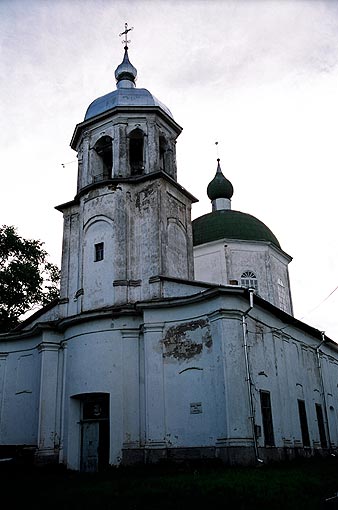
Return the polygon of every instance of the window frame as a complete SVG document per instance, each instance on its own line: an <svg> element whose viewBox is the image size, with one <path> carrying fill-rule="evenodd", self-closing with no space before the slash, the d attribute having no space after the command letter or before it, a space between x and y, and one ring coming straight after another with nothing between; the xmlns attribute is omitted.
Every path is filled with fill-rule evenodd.
<svg viewBox="0 0 338 510"><path fill-rule="evenodd" d="M101 243L95 243L94 246L94 262L98 262L104 260L104 242L99 242Z"/></svg>
<svg viewBox="0 0 338 510"><path fill-rule="evenodd" d="M319 434L321 447L326 449L328 446L325 427L323 411L322 405L318 403L315 403L316 414L318 427Z"/></svg>
<svg viewBox="0 0 338 510"><path fill-rule="evenodd" d="M275 446L275 442L274 433L272 411L271 400L271 396L269 391L264 390L260 390L260 400L262 421L264 438L264 446Z"/></svg>
<svg viewBox="0 0 338 510"><path fill-rule="evenodd" d="M305 400L301 399L297 399L298 405L298 411L300 424L302 439L303 447L311 447L309 432L307 416L306 409Z"/></svg>
<svg viewBox="0 0 338 510"><path fill-rule="evenodd" d="M246 270L242 272L240 280L241 282L241 286L248 288L253 288L257 293L258 291L258 280L256 274L251 270Z"/></svg>

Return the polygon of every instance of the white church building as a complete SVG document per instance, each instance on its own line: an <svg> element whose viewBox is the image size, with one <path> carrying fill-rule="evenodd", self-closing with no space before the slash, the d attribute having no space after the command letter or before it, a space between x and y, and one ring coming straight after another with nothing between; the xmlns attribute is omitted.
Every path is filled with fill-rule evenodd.
<svg viewBox="0 0 338 510"><path fill-rule="evenodd" d="M60 299L32 315L11 332L0 336L0 457L30 455L35 462L61 463L71 470L96 471L112 466L196 459L218 459L226 464L246 465L301 456L330 455L338 449L338 343L293 316L288 267L291 260L269 228L252 215L230 209L233 186L224 176L218 161L216 174L208 186L212 212L191 221L191 205L197 200L177 182L175 144L182 129L167 108L147 90L135 86L136 70L130 62L126 45L123 60L115 71L116 89L91 103L82 122L77 124L70 144L78 156L78 178L75 199L56 207L64 217Z"/></svg>

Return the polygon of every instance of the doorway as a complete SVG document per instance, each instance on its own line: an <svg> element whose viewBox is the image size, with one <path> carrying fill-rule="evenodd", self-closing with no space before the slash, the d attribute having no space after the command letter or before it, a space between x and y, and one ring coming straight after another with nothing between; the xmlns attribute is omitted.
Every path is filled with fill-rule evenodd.
<svg viewBox="0 0 338 510"><path fill-rule="evenodd" d="M84 472L94 472L103 471L107 469L109 465L109 452L110 446L109 435L109 394L94 393L96 394L88 394L82 397L81 407L82 409L81 430L81 462L80 469Z"/></svg>

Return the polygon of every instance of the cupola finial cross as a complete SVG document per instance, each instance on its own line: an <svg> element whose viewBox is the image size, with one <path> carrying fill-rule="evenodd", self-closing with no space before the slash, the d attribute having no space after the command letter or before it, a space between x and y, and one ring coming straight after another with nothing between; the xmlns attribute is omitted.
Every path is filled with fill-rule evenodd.
<svg viewBox="0 0 338 510"><path fill-rule="evenodd" d="M128 43L130 43L130 40L127 39L127 34L135 27L132 27L128 29L128 25L129 24L125 23L125 31L120 33L119 36L120 36L124 35L125 37L123 41L121 42L124 44L124 48L127 49L128 49Z"/></svg>
<svg viewBox="0 0 338 510"><path fill-rule="evenodd" d="M219 157L218 144L220 142L216 141L215 144L216 148L217 160L219 160Z"/></svg>

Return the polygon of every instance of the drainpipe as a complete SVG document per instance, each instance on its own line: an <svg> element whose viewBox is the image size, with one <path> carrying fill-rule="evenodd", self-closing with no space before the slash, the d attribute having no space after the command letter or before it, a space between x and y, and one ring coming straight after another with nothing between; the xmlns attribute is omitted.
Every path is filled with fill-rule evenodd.
<svg viewBox="0 0 338 510"><path fill-rule="evenodd" d="M256 436L254 418L254 407L252 391L252 385L251 380L249 359L248 350L247 326L246 319L248 313L252 310L253 306L253 299L254 289L249 288L250 304L249 308L243 313L242 318L243 335L244 345L245 366L246 372L246 377L248 396L249 399L250 415L249 417L251 422L253 442L254 442L254 450L257 463L261 463L264 461L259 458L258 449L257 437Z"/></svg>
<svg viewBox="0 0 338 510"><path fill-rule="evenodd" d="M328 444L329 449L331 452L331 442L329 424L326 400L324 383L322 371L320 351L321 346L323 345L326 340L324 331L321 331L322 340L319 344L315 349L317 358L317 363L320 381L321 390L323 402L325 420L326 424L326 428Z"/></svg>
<svg viewBox="0 0 338 510"><path fill-rule="evenodd" d="M62 344L63 361L62 370L62 376L61 399L61 412L60 423L60 439L59 462L64 463L65 461L65 408L66 380L67 370L66 372L67 364L67 350L68 346L65 340Z"/></svg>

